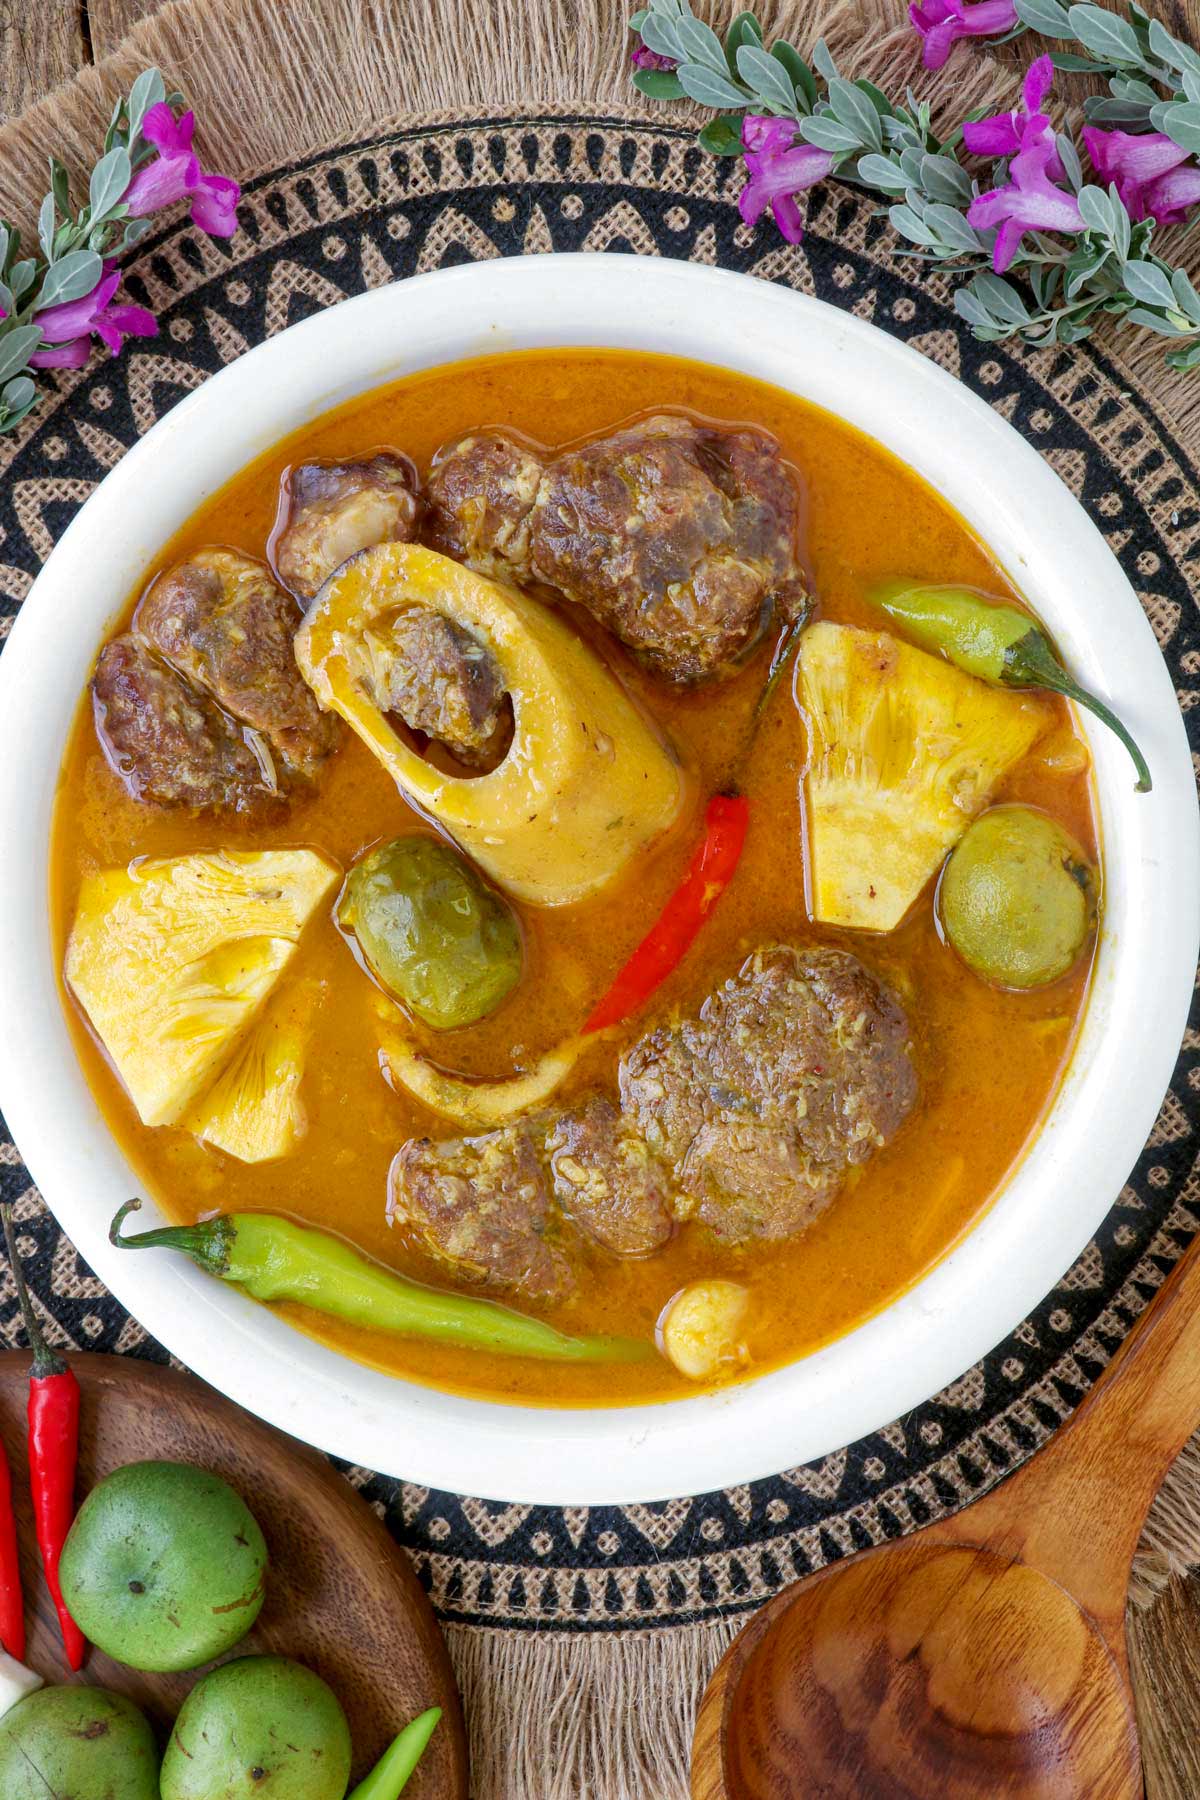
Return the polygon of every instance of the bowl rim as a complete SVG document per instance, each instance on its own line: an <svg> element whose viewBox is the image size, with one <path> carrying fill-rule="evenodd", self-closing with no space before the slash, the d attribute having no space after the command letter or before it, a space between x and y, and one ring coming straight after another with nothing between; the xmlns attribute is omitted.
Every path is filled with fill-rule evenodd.
<svg viewBox="0 0 1200 1800"><path fill-rule="evenodd" d="M1097 529L1042 456L982 400L915 350L848 312L757 278L700 265L623 255L564 254L455 266L371 290L292 326L231 363L174 406L107 474L64 533L19 611L0 661L0 840L6 847L6 931L0 935L0 991L10 996L0 1047L0 1107L45 1200L97 1277L169 1351L248 1410L345 1460L428 1486L522 1504L618 1504L714 1490L820 1458L882 1426L956 1379L1044 1298L1102 1221L1145 1144L1176 1062L1200 947L1200 823L1187 736L1167 669L1137 598ZM1136 797L1122 748L1081 717L1093 758L1106 861L1106 910L1088 1013L1060 1095L1036 1140L985 1215L920 1281L862 1324L803 1359L735 1387L661 1403L598 1409L513 1406L445 1393L348 1361L180 1260L125 1257L107 1243L107 1222L134 1181L81 1075L55 989L47 906L48 821L69 720L105 627L170 531L231 474L309 419L403 374L493 350L567 345L661 351L718 364L801 394L863 429L944 494L1025 592L1084 682L1121 712L1152 762L1154 793ZM82 620L77 643L54 628L61 615Z"/></svg>

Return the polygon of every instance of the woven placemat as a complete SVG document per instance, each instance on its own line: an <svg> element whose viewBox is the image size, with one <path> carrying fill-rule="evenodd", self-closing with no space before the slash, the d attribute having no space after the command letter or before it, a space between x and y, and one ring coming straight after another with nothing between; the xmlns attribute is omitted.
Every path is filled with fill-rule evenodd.
<svg viewBox="0 0 1200 1800"><path fill-rule="evenodd" d="M279 329L367 287L460 261L551 250L627 251L717 263L814 294L880 325L951 370L1034 443L1098 522L1147 610L1186 711L1200 698L1200 618L1195 570L1200 538L1195 469L1162 410L1098 349L1042 352L976 343L955 318L944 286L891 256L885 223L863 197L831 187L813 208L803 247L785 247L767 224L748 232L736 212L737 166L700 154L689 130L641 114L544 106L518 114L499 106L406 123L249 180L235 239L219 244L176 222L144 241L127 277L131 295L160 315L161 337L56 380L51 401L0 446L0 640L46 555L80 503L137 437L212 372ZM1155 1131L1111 1216L1070 1273L1013 1335L942 1394L869 1439L768 1481L652 1506L553 1509L498 1505L350 1471L412 1553L450 1638L471 1716L476 1795L546 1800L683 1800L692 1711L707 1673L744 1614L796 1575L960 1507L1043 1443L1094 1380L1200 1222L1195 1130L1200 1113L1200 1015L1196 1015ZM11 1142L0 1143L0 1194L14 1201L36 1295L62 1343L160 1358L164 1356L88 1271L43 1208ZM1200 1543L1200 1454L1186 1453L1157 1506L1138 1562L1143 1595ZM19 1338L8 1275L0 1289L0 1337Z"/></svg>

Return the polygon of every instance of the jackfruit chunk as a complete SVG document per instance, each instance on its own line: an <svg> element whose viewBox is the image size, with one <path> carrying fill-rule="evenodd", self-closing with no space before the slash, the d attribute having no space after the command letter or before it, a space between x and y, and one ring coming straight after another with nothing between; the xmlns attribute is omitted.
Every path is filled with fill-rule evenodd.
<svg viewBox="0 0 1200 1800"><path fill-rule="evenodd" d="M807 630L800 647L798 695L808 725L807 828L811 912L818 922L883 932L894 929L986 801L1000 778L1023 757L1049 722L1045 706L1034 698L998 689L894 637L822 621Z"/></svg>
<svg viewBox="0 0 1200 1800"><path fill-rule="evenodd" d="M310 1024L316 997L311 984L291 982L270 998L213 1086L180 1123L197 1138L248 1164L270 1161L286 1155L306 1129L307 1116L300 1092L305 1066Z"/></svg>
<svg viewBox="0 0 1200 1800"><path fill-rule="evenodd" d="M142 862L92 875L83 884L66 955L66 980L84 1008L146 1126L173 1124L215 1079L291 958L305 924L339 878L337 868L310 849L253 852L224 851Z"/></svg>

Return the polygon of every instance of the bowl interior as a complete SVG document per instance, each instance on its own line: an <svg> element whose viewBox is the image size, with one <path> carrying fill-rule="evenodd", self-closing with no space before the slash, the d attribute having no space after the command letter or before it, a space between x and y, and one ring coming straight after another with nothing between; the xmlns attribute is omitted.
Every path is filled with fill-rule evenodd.
<svg viewBox="0 0 1200 1800"><path fill-rule="evenodd" d="M921 356L850 315L744 276L637 257L559 256L449 269L365 294L291 328L228 367L178 405L115 467L63 536L21 611L0 664L0 839L7 847L0 980L8 1017L0 1042L0 1105L46 1200L95 1272L154 1335L213 1385L286 1430L354 1462L433 1486L514 1501L600 1504L661 1498L741 1482L823 1455L918 1404L990 1348L1050 1289L1114 1201L1152 1126L1179 1047L1196 961L1200 856L1190 753L1170 680L1138 601L1096 529L1042 458L987 406ZM1123 749L1083 719L1094 761L1106 866L1106 908L1091 1001L1076 1056L1051 1116L1033 1148L983 1220L923 1281L862 1326L800 1362L728 1391L646 1407L571 1411L502 1406L433 1392L336 1357L242 1296L173 1259L125 1258L108 1246L105 1226L133 1182L79 1071L58 1001L46 912L48 831L62 746L103 631L159 547L239 466L340 401L410 371L501 348L598 344L695 357L786 387L849 420L923 474L979 534L1052 631L1080 680L1111 702L1148 754L1155 791L1137 797Z"/></svg>

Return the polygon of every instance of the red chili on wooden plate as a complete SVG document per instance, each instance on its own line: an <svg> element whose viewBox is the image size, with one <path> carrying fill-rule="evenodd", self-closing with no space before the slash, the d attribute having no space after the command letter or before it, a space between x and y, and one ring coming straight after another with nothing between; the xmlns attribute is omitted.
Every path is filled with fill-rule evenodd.
<svg viewBox="0 0 1200 1800"><path fill-rule="evenodd" d="M583 1025L585 1035L617 1024L641 1007L681 961L732 878L742 854L748 824L749 804L742 796L720 794L711 798L705 813L705 834L682 880L656 921Z"/></svg>
<svg viewBox="0 0 1200 1800"><path fill-rule="evenodd" d="M0 1644L16 1661L24 1661L26 1638L15 1513L13 1508L11 1475L6 1455L0 1445Z"/></svg>
<svg viewBox="0 0 1200 1800"><path fill-rule="evenodd" d="M9 1207L3 1209L5 1238L25 1328L33 1354L28 1407L30 1481L37 1538L48 1585L59 1619L67 1658L72 1671L81 1669L87 1642L63 1601L59 1576L60 1555L74 1516L80 1398L79 1382L63 1358L48 1346L35 1316L22 1271ZM22 1619L21 1652L10 1651L22 1659L25 1633ZM4 1546L0 1543L0 1580L3 1576Z"/></svg>

